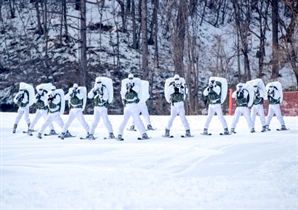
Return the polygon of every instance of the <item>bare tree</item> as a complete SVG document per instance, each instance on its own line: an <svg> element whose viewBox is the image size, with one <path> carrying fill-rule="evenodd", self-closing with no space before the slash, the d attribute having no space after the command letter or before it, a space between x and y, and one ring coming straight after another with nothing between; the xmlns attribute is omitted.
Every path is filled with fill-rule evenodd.
<svg viewBox="0 0 298 210"><path fill-rule="evenodd" d="M86 81L87 63L87 47L86 28L86 0L81 0L80 5L80 13L81 17L80 18L80 25L81 23L80 30L80 41L81 47L80 51L81 55L80 60L80 69L81 85L85 86Z"/></svg>
<svg viewBox="0 0 298 210"><path fill-rule="evenodd" d="M251 74L249 56L249 50L248 39L250 35L249 26L250 28L251 14L251 5L249 0L240 1L236 0L232 0L234 10L235 26L236 24L237 35L241 44L240 48L236 49L242 53L244 62L244 72L245 80L250 80L251 78ZM238 76L240 81L242 79L241 78L240 74ZM239 74L240 72L238 68L238 70Z"/></svg>
<svg viewBox="0 0 298 210"><path fill-rule="evenodd" d="M176 21L176 25L174 33L173 45L174 49L174 60L175 72L179 74L180 75L184 75L184 66L183 62L184 54L183 55L184 51L185 31L185 26L187 23L187 7L186 0L180 0L178 8L178 15Z"/></svg>
<svg viewBox="0 0 298 210"><path fill-rule="evenodd" d="M143 78L146 80L150 79L149 78L148 58L149 54L148 51L147 34L147 0L142 0L142 37L142 66Z"/></svg>
<svg viewBox="0 0 298 210"><path fill-rule="evenodd" d="M278 77L279 71L278 72L279 64L279 60L278 53L279 49L278 38L278 15L279 17L278 8L278 0L271 0L272 14L272 73L271 77L272 79L276 79Z"/></svg>
<svg viewBox="0 0 298 210"><path fill-rule="evenodd" d="M284 3L290 12L290 21L288 25L286 25L286 23L280 19L280 24L284 29L285 33L282 34L281 38L282 42L282 46L285 56L284 61L289 61L294 71L297 83L298 83L298 54L297 56L298 45L296 41L298 37L297 33L298 17L298 2L296 1L291 1L283 0Z"/></svg>

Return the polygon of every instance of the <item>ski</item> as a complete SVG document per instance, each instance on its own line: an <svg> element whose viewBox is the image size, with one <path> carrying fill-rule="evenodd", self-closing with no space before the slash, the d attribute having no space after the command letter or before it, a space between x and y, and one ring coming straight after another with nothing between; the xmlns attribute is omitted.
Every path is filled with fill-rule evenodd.
<svg viewBox="0 0 298 210"><path fill-rule="evenodd" d="M195 136L193 135L189 136L181 135L181 138L190 138Z"/></svg>
<svg viewBox="0 0 298 210"><path fill-rule="evenodd" d="M23 133L28 133L28 131L23 131ZM36 130L32 130L34 131L30 131L32 132L36 132Z"/></svg>
<svg viewBox="0 0 298 210"><path fill-rule="evenodd" d="M122 138L116 137L115 139L118 141L124 141L124 138L120 137Z"/></svg>
<svg viewBox="0 0 298 210"><path fill-rule="evenodd" d="M80 140L95 140L99 137L91 137L93 138L85 137L80 137Z"/></svg>
<svg viewBox="0 0 298 210"><path fill-rule="evenodd" d="M53 134L49 133L50 134L44 134L44 136L54 136L59 135L57 133Z"/></svg>
<svg viewBox="0 0 298 210"><path fill-rule="evenodd" d="M114 139L116 138L105 137L102 139L106 140L110 139Z"/></svg>
<svg viewBox="0 0 298 210"><path fill-rule="evenodd" d="M218 135L231 135L231 133L221 133Z"/></svg>
<svg viewBox="0 0 298 210"><path fill-rule="evenodd" d="M144 138L138 137L137 140L147 140L151 138L152 137Z"/></svg>
<svg viewBox="0 0 298 210"><path fill-rule="evenodd" d="M286 129L275 129L278 131L286 131L291 129L288 128Z"/></svg>
<svg viewBox="0 0 298 210"><path fill-rule="evenodd" d="M154 128L150 129L147 129L147 131L152 131L157 129L158 128Z"/></svg>
<svg viewBox="0 0 298 210"><path fill-rule="evenodd" d="M201 133L201 135L211 136L213 134L211 133L206 133L208 134L204 133Z"/></svg>
<svg viewBox="0 0 298 210"><path fill-rule="evenodd" d="M174 136L173 135L169 136L162 135L162 137L169 138L174 138Z"/></svg>
<svg viewBox="0 0 298 210"><path fill-rule="evenodd" d="M59 134L58 137L59 138L62 140L64 140L66 138L70 138L77 137L72 135L63 137L62 138Z"/></svg>
<svg viewBox="0 0 298 210"><path fill-rule="evenodd" d="M134 129L127 128L128 131L136 131L138 130Z"/></svg>

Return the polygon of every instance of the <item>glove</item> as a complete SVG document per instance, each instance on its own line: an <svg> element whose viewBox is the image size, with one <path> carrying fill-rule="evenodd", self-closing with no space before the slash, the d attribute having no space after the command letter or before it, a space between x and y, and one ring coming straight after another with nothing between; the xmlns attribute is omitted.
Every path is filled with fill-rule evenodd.
<svg viewBox="0 0 298 210"><path fill-rule="evenodd" d="M208 87L210 88L208 89L212 89L213 87L213 83L210 82Z"/></svg>
<svg viewBox="0 0 298 210"><path fill-rule="evenodd" d="M174 90L175 93L179 93L179 88L175 87Z"/></svg>
<svg viewBox="0 0 298 210"><path fill-rule="evenodd" d="M97 92L97 88L94 87L92 90L92 91L95 96Z"/></svg>
<svg viewBox="0 0 298 210"><path fill-rule="evenodd" d="M50 94L48 97L48 101L53 101L53 99L54 99L52 95Z"/></svg>
<svg viewBox="0 0 298 210"><path fill-rule="evenodd" d="M129 90L133 87L132 86L131 83L127 83L126 85L126 89Z"/></svg>

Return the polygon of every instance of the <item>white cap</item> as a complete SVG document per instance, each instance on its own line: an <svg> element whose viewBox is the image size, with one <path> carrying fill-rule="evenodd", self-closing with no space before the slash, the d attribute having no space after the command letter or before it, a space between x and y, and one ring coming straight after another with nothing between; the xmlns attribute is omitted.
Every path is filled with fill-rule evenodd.
<svg viewBox="0 0 298 210"><path fill-rule="evenodd" d="M24 90L25 88L25 84L24 83L20 83L19 90Z"/></svg>
<svg viewBox="0 0 298 210"><path fill-rule="evenodd" d="M211 77L210 76L209 81L215 81L215 77Z"/></svg>
<svg viewBox="0 0 298 210"><path fill-rule="evenodd" d="M175 74L174 78L175 80L179 80L180 78L181 77L177 74Z"/></svg>
<svg viewBox="0 0 298 210"><path fill-rule="evenodd" d="M99 77L97 77L95 81L96 83L101 82L101 78Z"/></svg>
<svg viewBox="0 0 298 210"><path fill-rule="evenodd" d="M130 73L128 76L129 79L133 79L134 77L134 75Z"/></svg>
<svg viewBox="0 0 298 210"><path fill-rule="evenodd" d="M54 87L53 85L51 88L52 91L55 91L56 89L55 85Z"/></svg>
<svg viewBox="0 0 298 210"><path fill-rule="evenodd" d="M78 84L76 83L74 83L73 86L73 88L78 88Z"/></svg>

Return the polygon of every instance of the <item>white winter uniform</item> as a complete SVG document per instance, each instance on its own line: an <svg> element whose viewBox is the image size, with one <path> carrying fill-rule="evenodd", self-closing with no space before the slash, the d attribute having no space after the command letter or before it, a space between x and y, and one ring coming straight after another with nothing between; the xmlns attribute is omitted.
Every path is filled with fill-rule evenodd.
<svg viewBox="0 0 298 210"><path fill-rule="evenodd" d="M250 113L248 108L247 105L245 106L237 106L235 110L234 116L232 120L232 123L231 128L233 129L237 128L236 127L237 122L238 124L239 118L242 114L246 119L250 131L253 127L254 129L253 124L250 117ZM237 91L234 91L232 95L232 98L235 98L237 101ZM243 94L245 99L246 98L248 97L248 93L245 89Z"/></svg>
<svg viewBox="0 0 298 210"><path fill-rule="evenodd" d="M72 106L69 113L68 119L64 125L62 131L62 133L65 133L68 129L70 125L75 118L77 118L87 133L88 133L90 129L89 126L85 120L83 113L83 110L82 105L84 104L71 104L71 102L70 101L70 106ZM80 100L82 100L84 96L82 91L78 91L81 89L79 88L78 87L76 97ZM73 95L71 96L72 93L69 92L69 93L65 95L64 99L67 100L71 101L71 99L75 96Z"/></svg>
<svg viewBox="0 0 298 210"><path fill-rule="evenodd" d="M216 102L218 101L214 101L214 103L211 101L210 101L208 109L208 114L207 118L205 122L204 128L208 129L210 123L215 113L217 113L217 115L224 129L228 127L225 119L223 116L220 100L220 96L221 90L219 86L217 84L214 88L213 86L213 90L219 97L219 103ZM204 96L208 96L210 92L210 90L208 86L203 92L203 93Z"/></svg>
<svg viewBox="0 0 298 210"><path fill-rule="evenodd" d="M44 131L54 120L62 129L64 125L64 123L60 115L60 108L61 98L59 94L55 93L53 96L53 101L51 102L47 100L46 99L46 104L49 108L49 112L44 123L41 128L39 132L39 133L43 134ZM51 104L56 105L56 107L52 108L51 109Z"/></svg>
<svg viewBox="0 0 298 210"><path fill-rule="evenodd" d="M142 135L147 132L146 131L145 127L142 121L141 121L139 113L141 113L140 112L137 100L139 99L135 97L133 99L129 99L127 98L128 90L124 88L122 88L120 94L121 92L121 97L126 101L125 104L124 110L123 119L119 127L118 131L118 135L123 135L123 131L130 117L132 117L136 127L140 134ZM139 89L138 85L134 85L132 89L135 93L139 93Z"/></svg>
<svg viewBox="0 0 298 210"><path fill-rule="evenodd" d="M146 125L151 125L151 122L150 117L146 103L138 103L138 107L141 114L141 117L142 115L146 123ZM132 119L132 125L134 125L134 121Z"/></svg>
<svg viewBox="0 0 298 210"><path fill-rule="evenodd" d="M46 120L48 114L48 110L46 106L42 107L37 107L37 108L34 119L33 120L30 126L30 130L34 130L34 128L39 119L42 117ZM41 101L45 104L46 104L47 97L45 92L44 92L41 94L37 93L35 99L34 98L34 103L36 103L40 100ZM54 127L52 123L50 123L49 126L51 130L54 130ZM37 98L40 96L40 99Z"/></svg>
<svg viewBox="0 0 298 210"><path fill-rule="evenodd" d="M270 103L270 99L268 94L269 108L266 123L269 126L273 116L275 114L281 125L285 125L285 123L283 117L281 113L280 106L279 102L274 104L275 103ZM275 89L273 87L273 91L275 91L272 93L273 97L272 97L274 101L279 101L280 97L280 93Z"/></svg>
<svg viewBox="0 0 298 210"><path fill-rule="evenodd" d="M254 127L255 123L256 116L258 113L261 121L262 126L265 126L266 125L266 121L264 113L263 103L261 104L254 104L251 109L251 119ZM257 93L260 95L257 97L265 99L264 98L264 96L262 91L258 91L258 92L255 92L255 96Z"/></svg>
<svg viewBox="0 0 298 210"><path fill-rule="evenodd" d="M186 118L185 114L184 101L182 100L183 101L176 102L172 102L171 105L171 112L170 119L169 119L167 124L166 129L170 130L172 126L173 122L177 115L179 115L182 123L185 129L186 130L190 130L189 124L187 119ZM175 90L173 85L169 85L171 86L168 89L168 94L170 95L174 94ZM180 93L184 95L185 94L187 93L187 88L185 93L184 90L179 89Z"/></svg>
<svg viewBox="0 0 298 210"><path fill-rule="evenodd" d="M21 91L23 92L18 92L16 96L14 98L14 103L18 104L19 108L18 107L18 112L16 117L15 122L14 124L18 124L24 113L24 118L28 126L29 123L30 125L29 110L29 104L28 106L29 100L29 96L26 91ZM23 94L23 97L20 96Z"/></svg>
<svg viewBox="0 0 298 210"><path fill-rule="evenodd" d="M104 86L102 86L103 93L102 96L101 96L98 94L94 94L94 92L96 93L96 89L93 88L88 94L88 98L96 100L96 97L102 97L99 101L102 101L102 103L99 102L98 104L94 106L94 119L89 133L93 135L96 128L100 120L100 117L104 118L103 119L104 124L106 127L109 133L113 133L113 128L111 123L108 117L108 113L107 109L105 105L105 102L108 101L109 95L107 88Z"/></svg>

